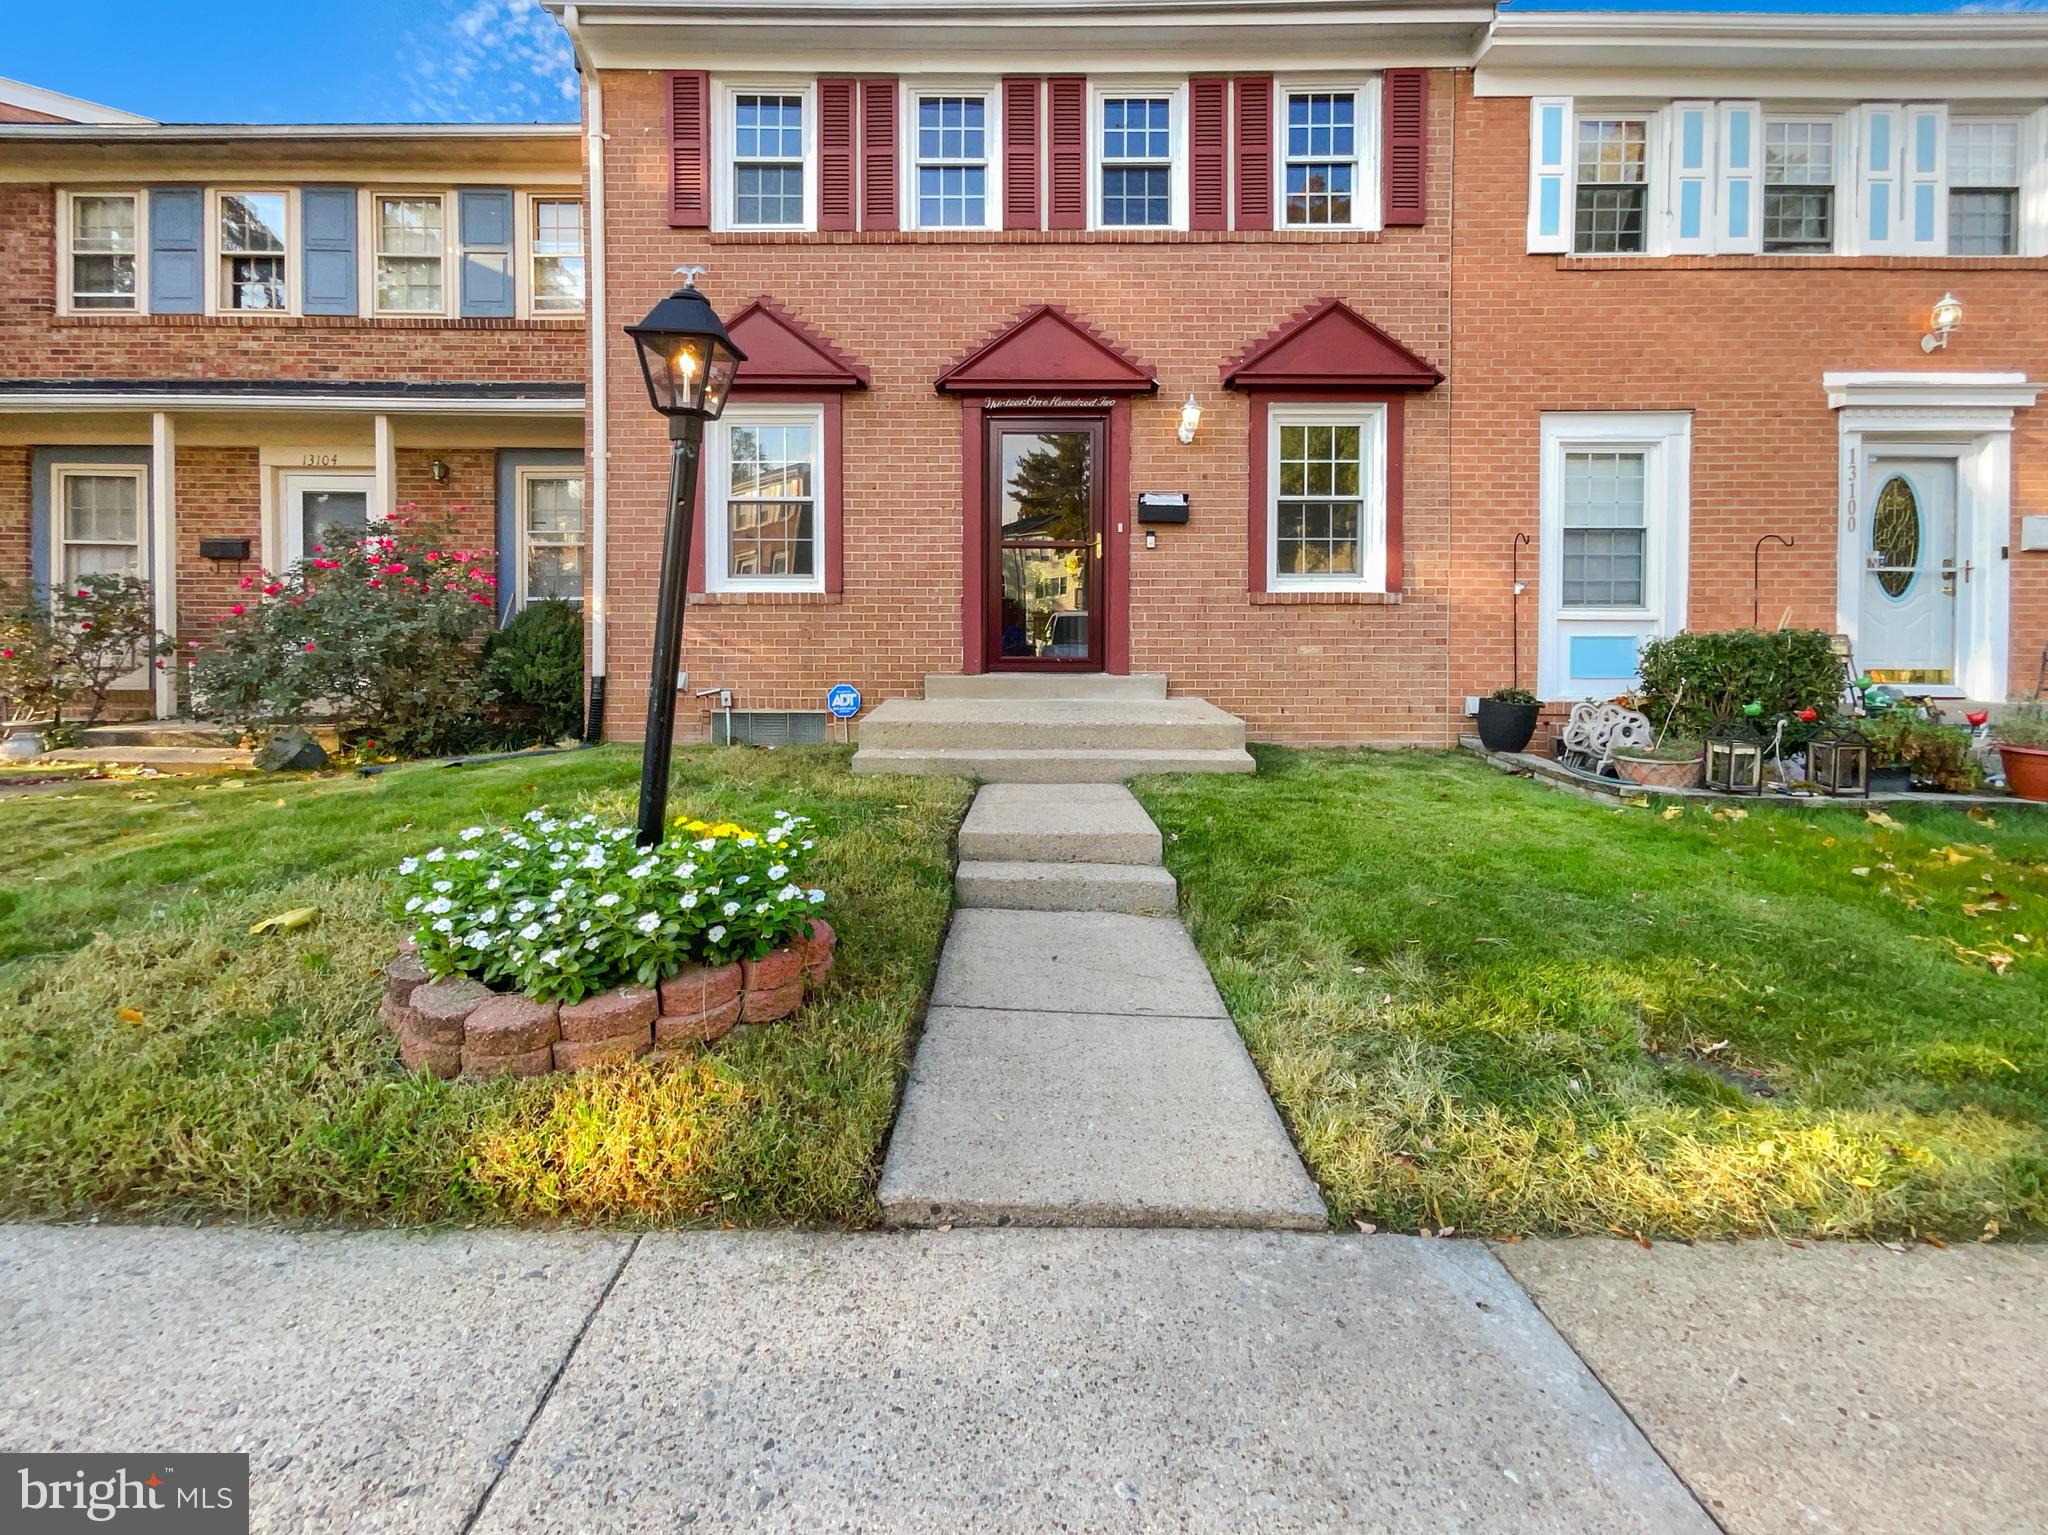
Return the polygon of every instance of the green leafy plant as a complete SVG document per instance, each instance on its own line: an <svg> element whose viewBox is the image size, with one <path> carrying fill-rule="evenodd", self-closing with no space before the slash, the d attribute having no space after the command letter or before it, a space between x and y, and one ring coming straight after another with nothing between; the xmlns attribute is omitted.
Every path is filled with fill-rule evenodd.
<svg viewBox="0 0 2048 1535"><path fill-rule="evenodd" d="M487 636L482 653L482 681L491 703L505 713L508 727L524 727L535 738L547 742L578 734L583 724L583 614L576 604L550 599L530 603L501 630Z"/></svg>
<svg viewBox="0 0 2048 1535"><path fill-rule="evenodd" d="M1994 738L2001 745L2031 748L2048 748L2048 701L2030 698L2015 698L2010 701L1993 726Z"/></svg>
<svg viewBox="0 0 2048 1535"><path fill-rule="evenodd" d="M1909 708L1896 708L1858 722L1859 727L1872 743L1872 760L1877 766L1904 765L1910 769L1914 782L1929 783L1946 792L1967 792L1982 784L1982 770L1972 752L1973 739L1968 729L1925 719Z"/></svg>
<svg viewBox="0 0 2048 1535"><path fill-rule="evenodd" d="M86 726L99 721L110 693L140 667L158 666L173 647L157 632L148 585L132 575L95 574L79 577L74 584L47 592L29 586L0 589L0 692L10 700L10 710L26 717L59 719L66 700L77 699L83 707Z"/></svg>
<svg viewBox="0 0 2048 1535"><path fill-rule="evenodd" d="M655 982L693 963L721 965L742 957L759 957L808 933L810 916L826 897L804 883L815 845L807 818L780 811L764 831L678 818L668 840L651 851L636 847L634 826L602 822L592 814L564 820L535 809L518 826L465 828L452 847L439 846L399 863L395 915L412 926L422 964L435 976L464 975L543 1000L575 1001L622 984Z"/></svg>
<svg viewBox="0 0 2048 1535"><path fill-rule="evenodd" d="M1673 731L1648 746L1616 747L1615 756L1678 762L1697 760L1702 754L1704 741L1701 737L1682 731Z"/></svg>
<svg viewBox="0 0 2048 1535"><path fill-rule="evenodd" d="M6 701L5 717L15 720L36 720L56 715L62 700L62 651L52 627L49 604L36 601L30 588L0 583L0 697Z"/></svg>
<svg viewBox="0 0 2048 1535"><path fill-rule="evenodd" d="M1740 714L1748 704L1761 703L1763 717L1792 716L1809 707L1824 716L1832 711L1845 686L1843 668L1827 632L1807 629L1739 630L1705 633L1688 631L1647 642L1640 653L1640 707L1659 728L1671 725L1703 736L1720 719ZM1787 732L1788 745L1802 738L1803 725Z"/></svg>
<svg viewBox="0 0 2048 1535"><path fill-rule="evenodd" d="M1518 687L1501 687L1489 695L1492 701L1509 705L1538 705L1540 701L1536 694L1526 689Z"/></svg>

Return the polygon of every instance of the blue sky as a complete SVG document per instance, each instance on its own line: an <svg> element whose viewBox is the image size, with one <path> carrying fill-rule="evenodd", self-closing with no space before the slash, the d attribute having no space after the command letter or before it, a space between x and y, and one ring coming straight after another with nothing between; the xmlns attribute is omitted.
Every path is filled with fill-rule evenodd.
<svg viewBox="0 0 2048 1535"><path fill-rule="evenodd" d="M251 9L220 0L97 0L90 7L17 2L0 55L0 74L167 121L523 121L572 119L576 114L575 80L566 38L533 0L301 0ZM2048 0L1508 0L1513 11L1563 10L1887 13L2048 10ZM233 21L238 8L252 19L245 26Z"/></svg>

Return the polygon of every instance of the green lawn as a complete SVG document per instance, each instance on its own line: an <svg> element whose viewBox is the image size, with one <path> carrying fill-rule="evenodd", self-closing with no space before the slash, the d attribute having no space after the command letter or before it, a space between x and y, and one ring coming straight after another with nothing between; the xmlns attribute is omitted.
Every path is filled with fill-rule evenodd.
<svg viewBox="0 0 2048 1535"><path fill-rule="evenodd" d="M246 1216L378 1222L563 1218L624 1221L867 1222L874 1176L950 904L950 842L969 795L955 780L855 780L841 748L762 752L740 749L679 753L670 808L748 823L784 806L818 821L821 882L843 940L831 984L796 1020L723 1043L690 1063L492 1084L444 1083L405 1074L375 1013L380 967L400 933L386 918L383 875L399 857L478 819L513 817L539 804L631 817L638 753L611 749L459 769L420 765L371 778L153 780L88 786L0 802L8 871L0 896L0 1215ZM283 936L251 936L251 922L301 905L320 908L313 927Z"/></svg>
<svg viewBox="0 0 2048 1535"><path fill-rule="evenodd" d="M1806 810L1615 807L1567 796L1455 755L1261 751L1258 777L1154 780L1137 787L1163 831L1193 932L1313 1171L1341 1217L1405 1229L1453 1227L1485 1234L1613 1229L1646 1236L1935 1234L1955 1239L2048 1226L2048 813L2011 807L1981 821L1953 811Z"/></svg>

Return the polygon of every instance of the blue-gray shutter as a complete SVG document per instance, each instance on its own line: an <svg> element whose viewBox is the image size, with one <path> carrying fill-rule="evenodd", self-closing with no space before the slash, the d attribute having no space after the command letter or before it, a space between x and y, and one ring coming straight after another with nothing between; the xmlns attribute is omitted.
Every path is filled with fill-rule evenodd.
<svg viewBox="0 0 2048 1535"><path fill-rule="evenodd" d="M357 221L357 193L354 187L310 186L301 191L301 213L304 247L303 313L310 315L353 315L358 314L356 229Z"/></svg>
<svg viewBox="0 0 2048 1535"><path fill-rule="evenodd" d="M157 186L149 191L149 310L154 314L196 314L203 310L203 192L199 187Z"/></svg>
<svg viewBox="0 0 2048 1535"><path fill-rule="evenodd" d="M512 317L515 313L515 290L513 264L513 193L507 189L463 189L458 193L460 205L459 226L463 254L459 313L465 317Z"/></svg>

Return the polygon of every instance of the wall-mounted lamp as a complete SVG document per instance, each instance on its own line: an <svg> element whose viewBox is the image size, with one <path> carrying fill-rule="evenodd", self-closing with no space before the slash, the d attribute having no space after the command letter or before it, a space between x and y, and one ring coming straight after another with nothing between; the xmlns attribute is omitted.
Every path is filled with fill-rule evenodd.
<svg viewBox="0 0 2048 1535"><path fill-rule="evenodd" d="M1181 409L1178 439L1182 444L1193 444L1202 416L1202 408L1191 390Z"/></svg>
<svg viewBox="0 0 2048 1535"><path fill-rule="evenodd" d="M430 473L436 484L445 484L449 476L449 469L445 460L437 456L430 460Z"/></svg>
<svg viewBox="0 0 2048 1535"><path fill-rule="evenodd" d="M1921 343L1923 351L1927 353L1946 348L1951 333L1960 326L1963 316L1963 304L1951 291L1934 305L1930 319L1931 331L1923 336Z"/></svg>

